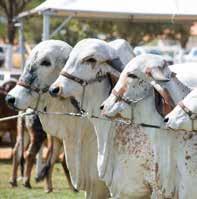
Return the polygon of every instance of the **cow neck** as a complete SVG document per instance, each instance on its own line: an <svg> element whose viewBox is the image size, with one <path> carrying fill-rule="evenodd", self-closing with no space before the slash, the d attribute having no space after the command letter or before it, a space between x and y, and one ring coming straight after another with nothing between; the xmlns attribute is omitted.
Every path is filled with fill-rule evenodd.
<svg viewBox="0 0 197 199"><path fill-rule="evenodd" d="M170 95L175 103L176 104L181 100L187 95L191 92L191 89L182 83L177 77L173 77L172 80L166 83L164 83L164 86L168 91ZM162 86L163 88L163 85Z"/></svg>
<svg viewBox="0 0 197 199"><path fill-rule="evenodd" d="M96 144L96 138L94 133L94 129L92 127L92 131L86 130L87 120L82 122L80 118L63 117L63 120L67 120L66 121L65 126L66 131L62 129L61 131L65 134L59 134L61 132L56 132L57 134L51 134L52 136L56 136L61 139L65 138L65 143L67 143L67 150L68 148L67 154L68 162L74 163L77 166L71 169L72 173L71 174L75 184L81 189L86 191L90 189L92 182L90 177L90 171L93 179L97 178L97 173L91 166L89 169L90 163L88 166L87 164L90 160L94 162L96 167L96 157L97 153ZM71 104L69 99L64 100L60 100L52 97L47 93L42 96L42 100L39 104L38 110L43 110L47 107L46 111L53 112L75 112L71 110L75 108ZM41 119L49 121L50 117L41 114ZM53 120L59 120L60 122L60 117L52 116ZM69 144L74 142L78 146L73 148L71 144ZM52 130L56 130L54 129L47 129L50 134ZM76 133L69 133L73 131ZM66 124L70 124L71 126L67 125ZM84 126L84 122L86 123ZM82 143L86 143L85 145Z"/></svg>
<svg viewBox="0 0 197 199"><path fill-rule="evenodd" d="M92 114L99 116L100 116L100 110L99 108L102 103L108 96L111 88L110 87L109 81L110 80L106 79L101 82L97 82L93 84L87 85L86 89L85 90L83 104L83 109L91 115ZM80 100L81 95L78 99L79 102Z"/></svg>
<svg viewBox="0 0 197 199"><path fill-rule="evenodd" d="M172 177L176 168L176 164L173 162L176 161L177 156L175 147L174 143L176 143L174 132L169 129L168 131L162 129L148 128L143 128L144 132L146 133L150 140L152 149L154 154L154 160L158 166L158 170L157 172L159 173L158 182L163 186L166 191L166 195L173 193L172 190L174 191L175 187L175 184ZM144 122L144 123L156 125L163 127L161 128L165 127L165 125L163 121L163 117L158 113L156 108L155 105L155 99L153 95L149 96L149 97L142 101L137 104L136 103L135 117L136 117L135 121L138 123ZM167 175L170 178L166 178Z"/></svg>
<svg viewBox="0 0 197 199"><path fill-rule="evenodd" d="M131 105L130 116L131 118L131 112L133 107L133 115L134 123L145 123L155 125L162 126L163 122L163 119L157 111L155 105L155 100L153 95L148 95L147 98L139 102L134 105ZM150 128L147 130L154 130L155 132L155 129Z"/></svg>
<svg viewBox="0 0 197 199"><path fill-rule="evenodd" d="M99 176L104 179L106 177L105 175L107 172L108 165L110 157L110 150L111 144L113 139L109 139L113 136L114 128L115 124L111 122L98 119L90 119L94 126L96 135L97 136L98 146L98 155L97 164L98 168ZM101 82L95 83L87 86L84 99L83 108L86 111L91 115L92 114L98 116L100 116L100 110L99 108L103 101L108 97L111 87L110 83L108 79L106 79ZM112 179L108 180L111 181Z"/></svg>
<svg viewBox="0 0 197 199"><path fill-rule="evenodd" d="M55 100L58 100L54 98L54 99L47 93L43 94L42 94L39 102L37 110L44 111L50 111L48 110L53 111L50 109L53 109ZM60 101L59 99L58 101Z"/></svg>

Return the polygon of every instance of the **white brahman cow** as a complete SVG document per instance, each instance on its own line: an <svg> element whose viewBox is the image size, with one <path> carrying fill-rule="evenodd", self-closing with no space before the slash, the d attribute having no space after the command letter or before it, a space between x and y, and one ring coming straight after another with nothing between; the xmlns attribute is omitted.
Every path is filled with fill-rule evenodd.
<svg viewBox="0 0 197 199"><path fill-rule="evenodd" d="M53 40L49 40L40 43L32 50L31 54L26 63L23 73L20 78L17 86L8 93L7 100L8 104L18 109L25 109L29 107L45 112L78 112L78 108L75 100L70 98L66 100L59 99L59 100L52 98L47 92L50 85L58 76L59 73L65 64L72 49L73 48L63 41ZM73 118L68 116L66 117L62 115L50 115L40 114L40 118L44 129L51 135L63 140L65 145L65 152L67 163L70 173L72 182L76 189L86 191L86 199L104 199L108 198L109 194L108 190L104 182L99 179L96 163L97 163L97 147L96 136L93 127L90 122L86 119ZM58 150L55 147L54 150Z"/></svg>
<svg viewBox="0 0 197 199"><path fill-rule="evenodd" d="M114 117L118 115L120 117L129 119L136 124L148 124L150 127L144 127L144 131L148 134L151 141L154 153L155 162L157 163L158 172L157 176L166 198L192 199L196 199L197 192L196 188L197 184L197 170L193 172L190 172L190 168L197 167L196 157L194 154L189 164L185 157L185 153L187 153L187 149L194 152L195 150L191 143L197 138L194 134L192 138L187 134L180 134L170 130L163 129L165 126L163 122L163 118L158 114L159 108L163 115L170 111L175 104L190 92L190 88L186 86L176 77L174 73L170 71L162 57L154 55L142 55L135 58L126 66L119 79L109 98L102 104L103 114L109 117ZM192 79L193 85L189 86L193 86L197 85L197 81L193 79L197 74L192 66L187 67L185 63L185 68L178 64L181 68L171 66L174 72L180 72L177 76L183 79L187 84L188 78ZM184 74L188 75L187 71L191 68L190 75L183 78ZM162 100L158 98L159 94L164 98Z"/></svg>
<svg viewBox="0 0 197 199"><path fill-rule="evenodd" d="M177 105L165 118L166 126L173 129L177 130L181 130L189 132L196 131L197 129L197 89L193 89L182 101L180 101ZM194 143L193 147L195 147L196 146L195 143ZM196 151L197 149L197 147L196 147Z"/></svg>
<svg viewBox="0 0 197 199"><path fill-rule="evenodd" d="M155 173L155 170L150 143L148 137L140 127L105 121L104 118L97 119L100 114L99 107L101 103L109 94L112 88L109 77L110 75L113 79L117 74L117 70L120 71L123 69L123 65L127 64L129 60L122 60L121 55L106 42L96 39L86 39L79 42L73 49L65 66L57 80L52 85L49 90L53 96L61 96L66 98L71 96L75 96L77 100L81 102L82 108L87 112L91 122L93 123L97 133L99 155L98 156L98 163L99 175L106 183L110 189L113 198L130 199L140 199L151 198L152 191L154 193L154 198L163 198L158 190Z"/></svg>

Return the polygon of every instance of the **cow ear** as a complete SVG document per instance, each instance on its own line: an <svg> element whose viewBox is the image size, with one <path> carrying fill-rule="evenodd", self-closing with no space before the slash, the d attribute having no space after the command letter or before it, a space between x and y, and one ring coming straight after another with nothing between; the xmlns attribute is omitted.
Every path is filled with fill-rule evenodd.
<svg viewBox="0 0 197 199"><path fill-rule="evenodd" d="M166 104L167 104L171 107L175 107L175 104L173 100L168 91L164 88L163 88L158 84L154 81L152 81L151 84L154 88L161 96Z"/></svg>
<svg viewBox="0 0 197 199"><path fill-rule="evenodd" d="M107 73L108 75L109 80L111 85L111 91L113 89L119 78L120 77L118 77L115 75L111 73Z"/></svg>
<svg viewBox="0 0 197 199"><path fill-rule="evenodd" d="M112 68L121 73L122 72L124 68L124 65L118 56L117 58L111 59L106 61L106 63L110 65Z"/></svg>
<svg viewBox="0 0 197 199"><path fill-rule="evenodd" d="M172 111L174 107L170 104L172 103L168 104L170 103L166 103L166 99L164 99L156 89L154 89L155 105L157 112L163 117L165 117L168 113Z"/></svg>
<svg viewBox="0 0 197 199"><path fill-rule="evenodd" d="M162 72L158 67L156 68L157 67L153 68L147 68L145 72L148 76L152 77L155 81L159 81L166 82L171 80L167 77L165 77L165 76Z"/></svg>

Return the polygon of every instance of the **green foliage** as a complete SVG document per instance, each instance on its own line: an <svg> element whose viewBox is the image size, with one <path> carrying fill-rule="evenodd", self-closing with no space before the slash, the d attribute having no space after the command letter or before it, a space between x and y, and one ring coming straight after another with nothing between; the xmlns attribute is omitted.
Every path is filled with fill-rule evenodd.
<svg viewBox="0 0 197 199"><path fill-rule="evenodd" d="M25 9L28 10L34 8L44 2L46 0L31 0L31 2L27 5Z"/></svg>
<svg viewBox="0 0 197 199"><path fill-rule="evenodd" d="M63 39L67 41L73 45L78 41L84 38L91 37L101 37L107 40L112 40L116 38L123 38L127 40L134 46L147 43L151 41L161 38L179 40L184 47L189 36L190 25L178 24L164 23L166 24L150 23L133 23L126 21L112 21L90 20L72 19L66 28L58 34L55 38ZM58 24L57 21L51 21L54 26Z"/></svg>
<svg viewBox="0 0 197 199"><path fill-rule="evenodd" d="M0 38L4 40L5 40L6 34L5 24L4 23L0 23Z"/></svg>
<svg viewBox="0 0 197 199"><path fill-rule="evenodd" d="M179 40L184 47L189 36L190 25L184 24L160 23L133 23L129 21L92 20L72 19L58 34L53 37L57 39L65 40L72 45L74 45L80 40L84 38L91 37L101 38L107 40L111 40L117 38L122 38L126 39L134 46L141 44L145 44L161 38ZM41 41L42 27L42 17L35 16L37 17L31 17L27 20L25 20L25 35L28 42L32 42L36 43ZM61 24L64 19L63 17L51 17L51 32L55 29ZM26 7L25 9L31 9L35 7L45 0L32 0ZM2 24L0 24L0 36L5 35L5 30Z"/></svg>
<svg viewBox="0 0 197 199"><path fill-rule="evenodd" d="M14 24L14 17L15 17L20 13L26 9L29 9L34 7L38 5L44 1L42 0L33 0L35 1L29 0L0 0L0 15L6 17L6 22L5 30L0 30L0 35L5 32L6 32L7 38L8 43L13 44L14 44L16 36L16 28Z"/></svg>
<svg viewBox="0 0 197 199"><path fill-rule="evenodd" d="M28 43L37 43L41 41L42 33L42 17L40 16L34 16L36 17L32 17L27 20L25 20L24 27L24 32L25 38Z"/></svg>

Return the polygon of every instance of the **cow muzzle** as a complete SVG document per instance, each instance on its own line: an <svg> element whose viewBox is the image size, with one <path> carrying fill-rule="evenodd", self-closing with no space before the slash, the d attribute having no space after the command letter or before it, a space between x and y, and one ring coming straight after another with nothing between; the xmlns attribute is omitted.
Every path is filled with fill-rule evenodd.
<svg viewBox="0 0 197 199"><path fill-rule="evenodd" d="M54 86L49 88L49 93L52 97L56 97L60 95L61 93L61 87L59 86Z"/></svg>
<svg viewBox="0 0 197 199"><path fill-rule="evenodd" d="M14 108L14 105L16 100L14 96L8 94L5 99L7 104L8 104L9 107Z"/></svg>

